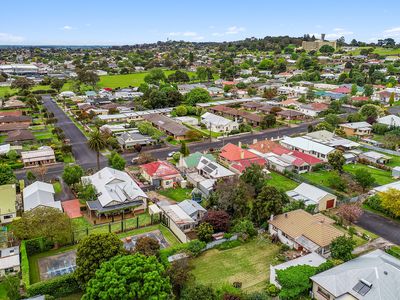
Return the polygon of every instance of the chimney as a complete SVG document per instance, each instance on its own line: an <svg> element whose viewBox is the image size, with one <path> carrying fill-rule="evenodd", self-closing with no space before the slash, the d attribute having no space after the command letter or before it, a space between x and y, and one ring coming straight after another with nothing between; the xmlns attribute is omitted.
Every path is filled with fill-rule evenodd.
<svg viewBox="0 0 400 300"><path fill-rule="evenodd" d="M245 154L244 156L244 150L241 150L240 154L240 158L243 159L244 159Z"/></svg>
<svg viewBox="0 0 400 300"><path fill-rule="evenodd" d="M324 41L325 41L325 33L322 33L321 36L321 40Z"/></svg>
<svg viewBox="0 0 400 300"><path fill-rule="evenodd" d="M286 213L284 215L286 219L288 216L288 214Z"/></svg>
<svg viewBox="0 0 400 300"><path fill-rule="evenodd" d="M255 144L259 141L257 139L253 139L253 144Z"/></svg>
<svg viewBox="0 0 400 300"><path fill-rule="evenodd" d="M261 143L261 149L265 148L264 147L264 143Z"/></svg>
<svg viewBox="0 0 400 300"><path fill-rule="evenodd" d="M274 220L274 216L275 215L271 214L270 219L270 221L273 221Z"/></svg>
<svg viewBox="0 0 400 300"><path fill-rule="evenodd" d="M242 146L242 144L240 140L238 143L238 147L241 148Z"/></svg>

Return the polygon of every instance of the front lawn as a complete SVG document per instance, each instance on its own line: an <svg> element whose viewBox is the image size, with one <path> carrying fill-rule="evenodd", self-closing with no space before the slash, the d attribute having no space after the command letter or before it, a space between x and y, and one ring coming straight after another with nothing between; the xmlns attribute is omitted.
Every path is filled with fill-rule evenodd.
<svg viewBox="0 0 400 300"><path fill-rule="evenodd" d="M271 178L269 179L267 179L266 182L268 184L278 188L284 191L287 191L292 190L298 186L299 184L291 179L288 178L280 174L275 172L271 172L271 173L267 175Z"/></svg>
<svg viewBox="0 0 400 300"><path fill-rule="evenodd" d="M191 199L191 194L192 189L186 188L169 188L171 189L167 189L158 191L157 192L162 195L178 202L180 202L187 199Z"/></svg>
<svg viewBox="0 0 400 300"><path fill-rule="evenodd" d="M56 194L61 193L62 191L62 187L60 182L58 181L57 181L53 183L54 190Z"/></svg>
<svg viewBox="0 0 400 300"><path fill-rule="evenodd" d="M357 164L349 164L344 166L344 171L354 175L357 170L360 170L368 172L372 175L375 179L376 184L381 185L387 184L395 181L392 177L390 171L387 171L368 166L369 165Z"/></svg>
<svg viewBox="0 0 400 300"><path fill-rule="evenodd" d="M7 297L7 290L4 282L1 282L0 285L0 299L6 300L10 298Z"/></svg>
<svg viewBox="0 0 400 300"><path fill-rule="evenodd" d="M269 280L269 267L278 263L275 258L279 250L279 246L272 243L267 239L256 238L238 247L221 251L216 249L208 250L198 257L191 260L191 264L194 268L192 272L195 278L196 283L211 285L218 288L227 283L231 284L234 282L241 282L243 290L261 290Z"/></svg>

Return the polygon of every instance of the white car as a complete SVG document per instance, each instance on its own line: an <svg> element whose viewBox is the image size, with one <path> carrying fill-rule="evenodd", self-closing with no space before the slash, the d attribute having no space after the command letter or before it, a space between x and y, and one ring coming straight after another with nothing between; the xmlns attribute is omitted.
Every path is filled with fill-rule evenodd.
<svg viewBox="0 0 400 300"><path fill-rule="evenodd" d="M168 152L168 157L172 157L176 152L177 151L173 151L169 153Z"/></svg>

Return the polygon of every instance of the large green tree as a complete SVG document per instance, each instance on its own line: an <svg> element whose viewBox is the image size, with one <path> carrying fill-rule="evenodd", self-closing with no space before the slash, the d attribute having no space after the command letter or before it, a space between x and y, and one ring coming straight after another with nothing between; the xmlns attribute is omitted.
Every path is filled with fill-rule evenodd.
<svg viewBox="0 0 400 300"><path fill-rule="evenodd" d="M187 104L191 105L195 105L198 103L202 103L207 102L211 100L211 97L207 90L200 88L197 88L193 89L185 95L185 100Z"/></svg>
<svg viewBox="0 0 400 300"><path fill-rule="evenodd" d="M102 263L107 261L114 257L125 253L123 246L123 242L113 233L101 233L97 234L91 234L82 240L78 245L77 251L75 276L80 286L85 287L89 280L94 277L96 271Z"/></svg>
<svg viewBox="0 0 400 300"><path fill-rule="evenodd" d="M370 187L375 183L375 179L371 174L370 172L366 170L358 169L355 173L355 179L363 189L363 191Z"/></svg>
<svg viewBox="0 0 400 300"><path fill-rule="evenodd" d="M331 254L332 258L336 259L340 259L346 261L353 259L352 252L355 246L355 242L351 237L341 236L333 240L331 243L330 250L331 248Z"/></svg>
<svg viewBox="0 0 400 300"><path fill-rule="evenodd" d="M199 284L194 284L196 285L191 285L184 288L181 295L181 300L194 300L192 299L201 300L216 300L218 299L216 294L212 287Z"/></svg>
<svg viewBox="0 0 400 300"><path fill-rule="evenodd" d="M0 164L0 185L15 183L16 181L16 177L12 169L9 165L4 164Z"/></svg>
<svg viewBox="0 0 400 300"><path fill-rule="evenodd" d="M72 234L70 220L67 215L58 209L50 207L41 206L28 211L23 214L21 218L13 221L12 226L14 235L20 239L29 239L43 237L55 243L59 243L64 244L70 241Z"/></svg>
<svg viewBox="0 0 400 300"><path fill-rule="evenodd" d="M277 270L277 280L281 286L281 290L279 296L283 299L299 299L301 295L306 295L308 291L311 287L310 277L316 274L316 268L312 266L306 265L300 265L287 268L283 270Z"/></svg>
<svg viewBox="0 0 400 300"><path fill-rule="evenodd" d="M265 185L254 201L252 209L252 214L254 222L261 225L267 222L271 215L276 215L282 213L284 206L289 203L289 199L285 192L282 191L273 186Z"/></svg>
<svg viewBox="0 0 400 300"><path fill-rule="evenodd" d="M93 278L87 283L86 291L82 298L84 300L110 299L129 300L133 299L140 300L162 300L171 298L171 285L163 265L153 256L146 257L146 256L139 254L133 255L117 256L108 261L104 262L98 270Z"/></svg>
<svg viewBox="0 0 400 300"><path fill-rule="evenodd" d="M105 136L97 129L93 131L92 131L89 136L88 142L87 142L90 149L96 152L97 164L97 170L101 169L100 168L100 151L104 150L107 146L107 144Z"/></svg>
<svg viewBox="0 0 400 300"><path fill-rule="evenodd" d="M266 179L266 175L263 171L263 167L257 164L253 164L247 168L246 169L242 174L240 178L240 179L253 187L256 193L259 193L265 184Z"/></svg>
<svg viewBox="0 0 400 300"><path fill-rule="evenodd" d="M346 161L345 157L343 156L343 152L339 150L336 150L328 154L328 162L334 170L339 171L337 172L342 173L343 171L343 167Z"/></svg>
<svg viewBox="0 0 400 300"><path fill-rule="evenodd" d="M69 185L73 185L74 186L78 183L79 183L81 178L84 174L84 171L81 166L77 165L72 165L70 166L65 166L64 169L62 176L63 181Z"/></svg>
<svg viewBox="0 0 400 300"><path fill-rule="evenodd" d="M108 162L111 167L118 170L122 170L121 171L125 169L126 162L124 158L119 154L116 152L112 152L109 158Z"/></svg>

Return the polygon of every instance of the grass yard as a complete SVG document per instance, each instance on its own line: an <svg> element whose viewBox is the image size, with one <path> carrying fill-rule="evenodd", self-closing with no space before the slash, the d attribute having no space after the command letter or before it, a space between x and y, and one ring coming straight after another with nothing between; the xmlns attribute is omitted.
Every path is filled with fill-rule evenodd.
<svg viewBox="0 0 400 300"><path fill-rule="evenodd" d="M303 177L307 179L313 183L319 184L324 186L329 187L329 179L336 173L332 172L329 172L325 170L318 170L320 171L308 172L302 175Z"/></svg>
<svg viewBox="0 0 400 300"><path fill-rule="evenodd" d="M157 192L162 195L178 202L180 202L187 199L190 199L191 197L190 192L191 194L192 189L186 188L169 188L171 189L167 189L158 191Z"/></svg>
<svg viewBox="0 0 400 300"><path fill-rule="evenodd" d="M376 47L373 53L384 56L393 55L399 55L400 53L400 49L396 48L397 49L391 48ZM372 48L370 47L360 47L356 50L350 52L354 55L359 55L362 48Z"/></svg>
<svg viewBox="0 0 400 300"><path fill-rule="evenodd" d="M282 190L287 191L292 190L298 186L299 184L291 179L288 178L280 174L275 172L272 172L267 176L272 177L265 182L268 184L274 186L281 189Z"/></svg>
<svg viewBox="0 0 400 300"><path fill-rule="evenodd" d="M33 134L37 140L42 140L53 139L51 138L56 137L48 130L44 131L34 131Z"/></svg>
<svg viewBox="0 0 400 300"><path fill-rule="evenodd" d="M113 88L118 88L118 87L122 88L132 86L140 86L140 84L144 83L144 77L150 72L139 72L141 73L137 73L118 75L110 75L100 76L100 80L98 84L98 86L102 88L106 87ZM176 71L166 70L164 72L166 76L167 76L175 72ZM190 78L196 74L193 72L187 72Z"/></svg>
<svg viewBox="0 0 400 300"><path fill-rule="evenodd" d="M355 247L358 247L367 243L368 241L356 235L353 235L352 239L356 242ZM347 234L349 234L347 230L341 226L336 224L334 224L334 228L335 227L339 230ZM358 228L357 229L358 231Z"/></svg>
<svg viewBox="0 0 400 300"><path fill-rule="evenodd" d="M269 278L269 265L278 263L275 258L279 250L279 246L272 244L269 240L257 238L238 247L221 251L216 249L208 250L198 257L191 260L191 264L194 268L192 273L195 277L196 282L207 285L211 285L215 287L220 287L227 283L231 284L234 282L242 282L242 288L247 291L260 290L264 288Z"/></svg>
<svg viewBox="0 0 400 300"><path fill-rule="evenodd" d="M390 183L395 181L392 177L390 171L386 171L368 166L367 165L357 164L349 164L344 166L344 171L345 171L354 175L357 170L359 170L368 171L375 179L375 180L378 185L382 185Z"/></svg>
<svg viewBox="0 0 400 300"><path fill-rule="evenodd" d="M0 299L6 300L10 298L7 297L7 292L6 287L3 281L2 283L1 281L0 286Z"/></svg>
<svg viewBox="0 0 400 300"><path fill-rule="evenodd" d="M4 87L0 87L0 97L3 97L7 95L7 94L11 96L16 93L17 93L17 90L15 89L10 88L12 87L4 86L6 87L2 86Z"/></svg>

